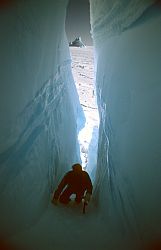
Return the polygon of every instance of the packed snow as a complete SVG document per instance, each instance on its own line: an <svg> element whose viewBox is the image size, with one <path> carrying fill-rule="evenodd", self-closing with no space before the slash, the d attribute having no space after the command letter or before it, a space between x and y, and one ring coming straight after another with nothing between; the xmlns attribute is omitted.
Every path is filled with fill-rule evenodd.
<svg viewBox="0 0 161 250"><path fill-rule="evenodd" d="M90 4L92 32L95 46L95 81L98 109L100 118L96 175L92 200L87 208L85 216L82 212L82 205L65 207L61 206L54 206L51 202L51 194L63 176L71 167L73 163L81 161L80 156L78 136L85 124L97 132L98 124L93 113L95 105L91 85L84 93L82 88L93 72L89 67L90 49L81 50L77 57L81 84L79 90L83 93L80 102L72 74L70 53L65 32L65 19L68 0L55 1L47 0L32 1L7 1L7 4L1 4L0 40L1 44L0 70L1 86L0 111L1 115L0 130L0 192L1 196L0 215L0 239L22 248L36 250L70 249L123 250L154 249L149 245L158 245L161 238L161 203L160 199L161 189L160 181L161 173L161 138L160 134L161 120L161 73L160 69L161 61L160 53L161 38L160 34L161 18L161 9L159 1L154 5L152 1L140 0L115 0L91 0ZM79 136L79 138L89 152L91 136ZM90 156L88 151L88 164L95 165L90 162ZM87 104L88 97L90 101L90 110ZM95 164L96 160L91 154L91 158ZM85 68L90 75L85 75ZM88 138L86 146L84 137ZM73 57L76 51L72 48ZM88 58L82 53L87 52ZM85 119L83 108L87 115ZM88 120L89 115L92 120Z"/></svg>

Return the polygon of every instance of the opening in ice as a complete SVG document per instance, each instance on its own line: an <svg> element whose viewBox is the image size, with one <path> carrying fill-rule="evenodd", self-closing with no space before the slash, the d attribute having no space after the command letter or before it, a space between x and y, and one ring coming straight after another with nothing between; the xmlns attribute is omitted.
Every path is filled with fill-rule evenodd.
<svg viewBox="0 0 161 250"><path fill-rule="evenodd" d="M79 97L80 103L83 109L85 116L86 121L84 126L79 132L78 137L80 148L80 152L82 163L83 169L87 170L93 180L94 180L97 160L97 148L98 136L99 118L95 92L94 81L94 50L92 40L90 34L89 8L89 3L87 2L84 8L78 8L78 3L74 6L74 1L70 1L68 7L67 11L66 24L66 28L67 36L69 41L69 45L72 63L72 71ZM85 11L81 13L80 9Z"/></svg>

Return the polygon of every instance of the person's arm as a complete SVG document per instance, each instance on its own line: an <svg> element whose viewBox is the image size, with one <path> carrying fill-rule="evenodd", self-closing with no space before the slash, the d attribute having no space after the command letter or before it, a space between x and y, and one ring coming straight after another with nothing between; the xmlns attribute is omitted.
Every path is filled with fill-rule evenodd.
<svg viewBox="0 0 161 250"><path fill-rule="evenodd" d="M87 194L88 192L91 196L92 194L93 186L90 178L87 172Z"/></svg>
<svg viewBox="0 0 161 250"><path fill-rule="evenodd" d="M67 178L68 174L66 174L63 178L58 186L59 187L55 190L53 198L53 201L57 201L58 200L60 195L64 188L68 183L67 182Z"/></svg>
<svg viewBox="0 0 161 250"><path fill-rule="evenodd" d="M91 180L87 172L86 179L86 193L84 199L86 204L88 204L90 200L92 193L93 188Z"/></svg>

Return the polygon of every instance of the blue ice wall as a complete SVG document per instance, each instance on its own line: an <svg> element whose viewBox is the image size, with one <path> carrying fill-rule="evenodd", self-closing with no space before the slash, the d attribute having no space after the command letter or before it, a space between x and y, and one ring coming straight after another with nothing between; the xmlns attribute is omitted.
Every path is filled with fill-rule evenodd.
<svg viewBox="0 0 161 250"><path fill-rule="evenodd" d="M91 19L92 29L95 46L96 67L97 69L96 78L97 96L100 118L97 175L96 188L95 193L100 207L100 211L106 219L109 231L113 233L110 249L143 249L149 244L160 241L161 237L161 200L160 196L161 192L161 134L160 130L161 126L161 72L160 68L161 64L161 38L160 34L161 20L161 8L160 4L151 5L152 1L99 1L90 1L91 5Z"/></svg>
<svg viewBox="0 0 161 250"><path fill-rule="evenodd" d="M89 249L88 244L112 250L121 249L143 249L152 242L157 242L160 238L161 212L161 204L160 200L161 188L160 182L161 172L160 166L161 160L161 137L160 133L161 121L161 74L160 67L161 63L160 50L161 38L160 34L161 16L160 5L152 5L153 1L125 0L116 1L104 0L91 0L91 20L92 30L96 51L96 83L100 120L97 173L93 200L97 202L99 214L93 214L84 221L80 218L81 231L79 231L77 218L72 226L65 236L65 226L71 226L73 215L65 220L58 211L54 213L54 208L41 220L50 200L50 194L66 170L70 167L72 163L79 160L76 137L77 133L77 114L81 112L71 73L69 52L64 30L64 26L67 2L66 0L55 1L51 0L41 1L29 1L8 1L8 5L0 6L0 27L1 31L0 42L0 82L1 86L0 99L0 189L1 200L0 207L0 237L18 235L22 231L33 232L32 228L36 225L36 237L33 241L39 241L41 235L41 241L50 245L52 250L56 239L57 248L61 239L62 228L66 240L70 233L74 249L79 237L84 249ZM53 234L54 215L58 216L55 232L60 232L59 238ZM32 241L29 236L26 242ZM66 247L65 242L60 242Z"/></svg>
<svg viewBox="0 0 161 250"><path fill-rule="evenodd" d="M47 206L50 199L50 193L56 185L66 170L70 168L71 164L79 160L77 140L77 113L81 111L78 100L73 78L71 72L69 51L64 29L67 2L66 0L56 1L32 1L11 1L7 5L1 6L0 21L0 49L1 53L0 62L0 82L1 86L0 99L0 112L1 116L0 129L0 194L1 198L0 213L0 236L8 236L34 224L39 218Z"/></svg>

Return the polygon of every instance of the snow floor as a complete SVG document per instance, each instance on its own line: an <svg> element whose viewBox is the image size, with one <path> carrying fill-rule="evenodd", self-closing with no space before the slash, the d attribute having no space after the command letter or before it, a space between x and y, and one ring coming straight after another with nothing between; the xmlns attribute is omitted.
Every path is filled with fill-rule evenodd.
<svg viewBox="0 0 161 250"><path fill-rule="evenodd" d="M105 225L104 220L99 217L97 211L91 203L86 209L86 214L83 214L82 211L83 205L74 205L65 207L61 205L56 206L51 203L46 210L46 211L41 217L39 221L31 228L24 231L13 238L12 239L12 243L18 242L18 246L22 247L23 249L40 250L66 250L70 249L77 250L85 250L96 249L100 250L107 249L107 239L110 240L107 236L107 225Z"/></svg>

